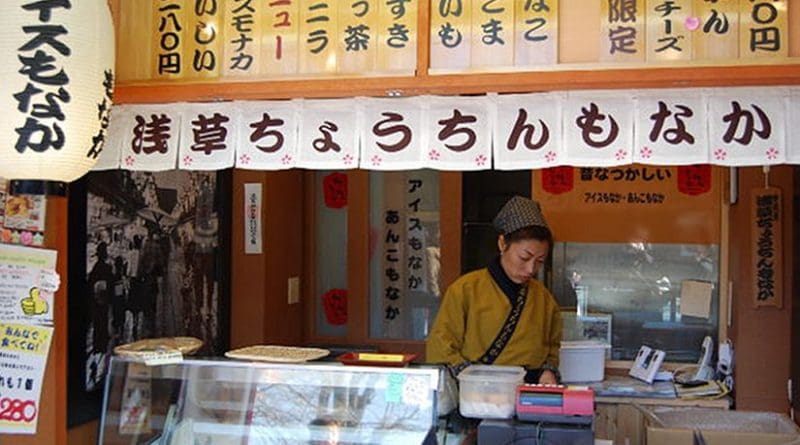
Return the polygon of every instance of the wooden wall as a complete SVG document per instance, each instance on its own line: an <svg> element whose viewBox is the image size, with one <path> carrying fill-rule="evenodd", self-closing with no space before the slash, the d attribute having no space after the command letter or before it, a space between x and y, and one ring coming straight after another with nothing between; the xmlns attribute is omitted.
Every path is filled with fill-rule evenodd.
<svg viewBox="0 0 800 445"><path fill-rule="evenodd" d="M299 304L288 305L288 278L296 277L302 278L303 180L302 170L275 172L258 172L242 170L233 170L231 264L231 348L266 343L294 345L301 344L303 339L303 316L304 300L302 296ZM262 254L244 254L244 183L262 183Z"/></svg>
<svg viewBox="0 0 800 445"><path fill-rule="evenodd" d="M733 302L733 323L729 332L735 347L735 392L736 410L764 410L788 413L787 381L790 375L791 341L792 328L791 323L794 291L792 246L797 227L793 217L793 179L791 166L772 167L768 178L771 186L782 188L783 247L784 257L783 271L784 308L754 308L751 233L752 220L750 207L752 192L764 187L764 176L761 167L740 168L738 172L738 201L730 208L730 278L732 282Z"/></svg>

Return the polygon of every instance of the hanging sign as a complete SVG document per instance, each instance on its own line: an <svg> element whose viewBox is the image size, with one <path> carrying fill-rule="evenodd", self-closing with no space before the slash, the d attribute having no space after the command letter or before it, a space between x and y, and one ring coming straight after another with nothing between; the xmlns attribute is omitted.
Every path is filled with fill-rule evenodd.
<svg viewBox="0 0 800 445"><path fill-rule="evenodd" d="M190 170L220 170L234 166L236 134L240 120L238 112L232 103L205 103L184 106L181 111L181 125L178 161L181 169Z"/></svg>
<svg viewBox="0 0 800 445"><path fill-rule="evenodd" d="M238 104L239 118L236 134L237 138L235 166L240 169L263 170L276 170L289 169L295 167L297 160L297 131L299 116L300 101L273 101L245 102Z"/></svg>
<svg viewBox="0 0 800 445"><path fill-rule="evenodd" d="M754 284L754 303L755 307L770 306L779 308L783 307L783 284L782 222L781 189L769 187L754 191L751 203L751 214L752 220L751 241L753 262L751 271Z"/></svg>
<svg viewBox="0 0 800 445"><path fill-rule="evenodd" d="M265 75L277 77L296 74L298 70L300 47L298 36L300 16L300 1L270 1L264 6L266 11L263 17L262 54L263 62L261 70Z"/></svg>
<svg viewBox="0 0 800 445"><path fill-rule="evenodd" d="M442 70L460 70L471 67L471 19L473 4L472 0L432 0L430 11L430 65L431 71Z"/></svg>
<svg viewBox="0 0 800 445"><path fill-rule="evenodd" d="M398 99L366 98L362 102L364 118L361 139L363 145L360 163L360 167L364 169L381 170L412 170L422 168L424 164L424 143L426 139L424 135L422 99L417 97Z"/></svg>
<svg viewBox="0 0 800 445"><path fill-rule="evenodd" d="M263 62L262 57L262 35L266 34L263 30L265 19L265 9L269 3L285 3L283 2L257 2L246 0L233 0L235 1L220 2L219 6L224 8L224 17L221 34L218 38L222 40L222 49L220 61L221 76L235 78L242 77L255 78L260 74L260 66Z"/></svg>
<svg viewBox="0 0 800 445"><path fill-rule="evenodd" d="M751 0L739 2L740 29L739 52L739 58L785 58L789 56L788 11L788 0Z"/></svg>
<svg viewBox="0 0 800 445"><path fill-rule="evenodd" d="M553 65L558 63L558 43L559 28L558 24L559 10L559 0L533 1L516 1L514 32L515 36L514 47L514 65L523 67L528 66L536 66Z"/></svg>
<svg viewBox="0 0 800 445"><path fill-rule="evenodd" d="M693 13L699 25L693 39L693 54L695 60L736 59L739 55L739 6L740 0L693 0Z"/></svg>
<svg viewBox="0 0 800 445"><path fill-rule="evenodd" d="M245 196L244 208L245 222L244 220L245 248L245 254L262 254L262 226L261 222L262 214L262 184L258 183L244 183L244 198Z"/></svg>
<svg viewBox="0 0 800 445"><path fill-rule="evenodd" d="M640 92L636 95L635 132L636 147L634 153L634 162L655 165L669 165L702 164L708 162L708 135L706 117L706 100L703 90L667 90Z"/></svg>
<svg viewBox="0 0 800 445"><path fill-rule="evenodd" d="M645 27L645 0L601 0L600 52L599 61L604 62L641 62L645 60L645 44L646 40Z"/></svg>
<svg viewBox="0 0 800 445"><path fill-rule="evenodd" d="M471 67L479 68L492 67L505 67L514 65L514 12L515 8L513 0L475 0L473 9L471 20L472 25L471 40Z"/></svg>
<svg viewBox="0 0 800 445"><path fill-rule="evenodd" d="M337 68L337 56L338 2L334 0L299 0L300 6L299 41L300 42L299 73L310 74L336 73Z"/></svg>
<svg viewBox="0 0 800 445"><path fill-rule="evenodd" d="M356 1L334 2L336 9L335 13L339 15L337 42L338 65L336 70L340 73L352 74L370 72L375 70L377 63L377 49L378 11L378 0L360 0Z"/></svg>
<svg viewBox="0 0 800 445"><path fill-rule="evenodd" d="M712 162L719 165L741 166L746 165L771 165L785 162L786 152L785 122L786 116L785 103L786 91L780 88L733 88L720 91L709 96L709 112L707 118L710 131L710 142L709 147Z"/></svg>
<svg viewBox="0 0 800 445"><path fill-rule="evenodd" d="M57 1L0 1L0 16L3 20L3 35L0 41L0 80L2 84L0 132L4 137L0 154L0 177L10 180L23 179L71 182L88 172L101 154L106 132L114 82L114 28L106 0Z"/></svg>
<svg viewBox="0 0 800 445"><path fill-rule="evenodd" d="M459 170L463 171L491 169L491 118L488 97L481 97L435 97L428 101L428 115L426 120L428 140L425 146L427 150L427 167L443 170Z"/></svg>
<svg viewBox="0 0 800 445"><path fill-rule="evenodd" d="M353 169L359 165L359 131L357 105L355 98L341 100L305 100L301 102L299 137L298 167L317 169Z"/></svg>
<svg viewBox="0 0 800 445"><path fill-rule="evenodd" d="M39 417L43 378L53 332L53 328L49 327L10 323L0 323L0 377L3 383L3 389L0 395L0 434L35 434Z"/></svg>
<svg viewBox="0 0 800 445"><path fill-rule="evenodd" d="M592 92L569 92L563 111L564 145L567 157L566 164L585 166L608 166L630 164L633 158L633 130L635 105L633 99L612 91L596 91Z"/></svg>
<svg viewBox="0 0 800 445"><path fill-rule="evenodd" d="M110 129L119 133L109 135L112 138L117 138L121 141L120 160L121 169L147 171L162 171L175 169L178 149L181 113L179 103L169 105L146 105L134 106L114 117L122 120L119 124Z"/></svg>
<svg viewBox="0 0 800 445"><path fill-rule="evenodd" d="M151 37L151 48L153 48L153 69L152 78L158 80L170 80L179 79L185 76L189 62L185 59L184 48L188 46L186 40L186 34L189 24L187 17L187 2L180 0L163 0L158 2L156 8L154 3L152 22L153 26ZM124 5L131 2L120 2Z"/></svg>
<svg viewBox="0 0 800 445"><path fill-rule="evenodd" d="M561 115L561 105L564 100L564 93L545 93L543 94L509 95L492 96L492 107L495 118L493 149L495 169L504 170L543 168L558 166L565 160L561 143L562 126Z"/></svg>
<svg viewBox="0 0 800 445"><path fill-rule="evenodd" d="M404 1L380 1L379 5L377 43L378 53L377 72L392 72L397 74L414 75L417 64L417 26L418 0L406 0Z"/></svg>
<svg viewBox="0 0 800 445"><path fill-rule="evenodd" d="M693 36L700 26L699 20L693 16L692 0L674 0L670 1L656 0L647 0L646 25L646 61L688 61L692 59L693 42Z"/></svg>
<svg viewBox="0 0 800 445"><path fill-rule="evenodd" d="M187 33L186 31L187 43L183 46L184 52L183 57L188 68L186 77L194 79L202 79L206 80L219 77L223 53L223 30L222 21L224 10L221 5L217 0L204 1L187 1L183 4L193 6L186 9Z"/></svg>
<svg viewBox="0 0 800 445"><path fill-rule="evenodd" d="M682 171L686 167L631 165L611 167L559 167L534 171L533 194L547 212L548 222L554 227L559 227L559 239L575 242L640 242L644 240L660 243L715 244L720 236L718 223L721 201L720 174L713 174L711 166L694 166L688 171ZM583 224L574 224L575 220L588 222ZM586 230L586 225L591 223L591 230Z"/></svg>

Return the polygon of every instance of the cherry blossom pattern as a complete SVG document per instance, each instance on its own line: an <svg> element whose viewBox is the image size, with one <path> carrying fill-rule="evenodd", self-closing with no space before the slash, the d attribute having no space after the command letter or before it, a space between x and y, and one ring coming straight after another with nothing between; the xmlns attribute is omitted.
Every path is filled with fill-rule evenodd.
<svg viewBox="0 0 800 445"><path fill-rule="evenodd" d="M20 238L21 244L26 245L31 245L33 240L33 235L31 232L27 231L23 231L20 236Z"/></svg>
<svg viewBox="0 0 800 445"><path fill-rule="evenodd" d="M441 156L439 151L434 149L432 150L430 150L428 154L430 160L434 161L438 161L439 160Z"/></svg>
<svg viewBox="0 0 800 445"><path fill-rule="evenodd" d="M477 155L474 160L477 166L484 166L488 160L488 159L485 155L481 154Z"/></svg>
<svg viewBox="0 0 800 445"><path fill-rule="evenodd" d="M615 153L615 157L617 161L621 161L626 159L628 154L627 150L621 149L620 149Z"/></svg>
<svg viewBox="0 0 800 445"><path fill-rule="evenodd" d="M653 154L653 150L645 145L640 151L640 157L643 159L649 159Z"/></svg>
<svg viewBox="0 0 800 445"><path fill-rule="evenodd" d="M549 163L551 163L555 161L557 157L556 153L553 151L548 151L545 155L545 160Z"/></svg>
<svg viewBox="0 0 800 445"><path fill-rule="evenodd" d="M725 149L721 148L717 148L714 152L714 158L719 161L724 161L727 157L727 152Z"/></svg>
<svg viewBox="0 0 800 445"><path fill-rule="evenodd" d="M247 154L242 154L239 159L241 165L248 165L251 161L252 160L250 156Z"/></svg>
<svg viewBox="0 0 800 445"><path fill-rule="evenodd" d="M701 22L700 18L695 16L688 16L685 20L684 24L687 30L692 31L699 29Z"/></svg>
<svg viewBox="0 0 800 445"><path fill-rule="evenodd" d="M292 160L292 156L288 154L286 154L281 158L281 162L283 165L287 165L291 164Z"/></svg>
<svg viewBox="0 0 800 445"><path fill-rule="evenodd" d="M381 157L377 155L373 155L370 159L372 166L376 166L376 167L381 165L382 159Z"/></svg>
<svg viewBox="0 0 800 445"><path fill-rule="evenodd" d="M342 159L344 164L349 166L350 165L353 163L354 159L352 155L348 154L346 154Z"/></svg>
<svg viewBox="0 0 800 445"><path fill-rule="evenodd" d="M125 164L130 167L134 165L135 161L134 157L130 155L128 155L125 159Z"/></svg>
<svg viewBox="0 0 800 445"><path fill-rule="evenodd" d="M191 166L193 162L193 158L191 156L187 155L183 157L183 165L186 166Z"/></svg>
<svg viewBox="0 0 800 445"><path fill-rule="evenodd" d="M774 160L778 158L779 152L775 147L771 147L766 150L766 155L769 160Z"/></svg>

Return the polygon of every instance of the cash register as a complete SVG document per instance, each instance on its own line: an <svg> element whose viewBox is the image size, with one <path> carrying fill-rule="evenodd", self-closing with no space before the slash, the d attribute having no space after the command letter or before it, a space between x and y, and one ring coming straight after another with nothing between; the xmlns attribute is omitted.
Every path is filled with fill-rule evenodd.
<svg viewBox="0 0 800 445"><path fill-rule="evenodd" d="M593 425L594 415L594 392L591 388L559 385L522 384L517 387L516 396L515 418L508 420L482 420L478 428L478 445L502 444L511 443L521 445L543 445L547 444L574 445L592 445L594 441Z"/></svg>

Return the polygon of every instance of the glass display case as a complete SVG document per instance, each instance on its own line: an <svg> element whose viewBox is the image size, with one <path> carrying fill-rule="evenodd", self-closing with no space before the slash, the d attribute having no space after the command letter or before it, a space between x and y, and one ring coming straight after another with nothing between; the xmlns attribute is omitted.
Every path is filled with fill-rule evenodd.
<svg viewBox="0 0 800 445"><path fill-rule="evenodd" d="M331 362L299 364L256 363L227 360L187 360L176 364L145 366L142 362L120 357L112 357L106 386L98 444L218 445L317 444L412 444L435 443L436 393L439 377L439 368L403 368L347 366Z"/></svg>

